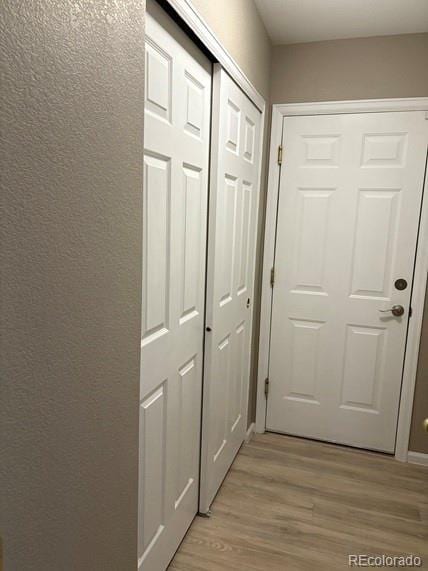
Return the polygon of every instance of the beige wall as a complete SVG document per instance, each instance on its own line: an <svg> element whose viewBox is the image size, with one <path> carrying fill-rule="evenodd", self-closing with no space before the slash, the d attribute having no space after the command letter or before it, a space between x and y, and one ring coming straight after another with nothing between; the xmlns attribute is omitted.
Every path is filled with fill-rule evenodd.
<svg viewBox="0 0 428 571"><path fill-rule="evenodd" d="M255 6L253 0L190 0L210 27L262 96L268 99L270 90L271 44L262 21Z"/></svg>
<svg viewBox="0 0 428 571"><path fill-rule="evenodd" d="M195 7L237 63L266 101L266 119L265 136L263 145L262 178L257 244L256 275L256 282L254 296L254 312L253 347L249 401L249 424L255 420L258 347L260 312L262 256L262 242L267 181L267 157L270 123L270 71L272 56L272 47L263 23L254 4L253 0L191 0Z"/></svg>
<svg viewBox="0 0 428 571"><path fill-rule="evenodd" d="M6 570L56 571L62 569L125 571L136 567L139 359L141 270L142 150L144 83L143 54L144 2L117 0L102 3L36 0L19 6L12 0L6 0L2 7L2 56L8 58L1 93L2 128L6 144L2 152L1 314L5 331L1 337L0 430L3 446L0 464L0 535L3 540ZM269 98L270 43L255 7L247 0L226 0L219 2L195 0L197 6L261 94Z"/></svg>
<svg viewBox="0 0 428 571"><path fill-rule="evenodd" d="M424 429L423 424L424 419L428 418L428 291L427 289L425 301L424 320L419 355L417 378L413 410L412 424L409 450L428 454L428 433Z"/></svg>
<svg viewBox="0 0 428 571"><path fill-rule="evenodd" d="M0 350L0 423L1 445L0 474L0 535L3 539L6 571L119 571L135 571L137 552L137 499L141 238L144 71L144 2L137 0L107 0L103 2L33 0L29 2L3 1L0 28L2 73L1 102L2 149L0 265L2 269L0 307L2 330Z"/></svg>
<svg viewBox="0 0 428 571"><path fill-rule="evenodd" d="M271 98L273 103L333 100L428 96L428 33L317 42L273 47Z"/></svg>
<svg viewBox="0 0 428 571"><path fill-rule="evenodd" d="M271 97L273 103L402 97L428 96L428 33L317 42L280 46L275 46L273 51ZM410 449L417 451L428 453L428 434L422 432L421 420L428 416L428 313L426 308L416 391Z"/></svg>

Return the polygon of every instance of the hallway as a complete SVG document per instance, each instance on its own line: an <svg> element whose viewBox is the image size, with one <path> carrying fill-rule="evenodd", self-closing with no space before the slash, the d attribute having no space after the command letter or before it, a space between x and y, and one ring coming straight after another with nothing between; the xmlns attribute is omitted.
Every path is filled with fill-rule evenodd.
<svg viewBox="0 0 428 571"><path fill-rule="evenodd" d="M348 568L348 554L420 555L424 561L422 568L428 570L428 468L398 462L384 455L274 434L255 435L251 443L244 446L235 461L212 507L212 518L206 519L197 517L169 568L172 571L268 571L329 571Z"/></svg>

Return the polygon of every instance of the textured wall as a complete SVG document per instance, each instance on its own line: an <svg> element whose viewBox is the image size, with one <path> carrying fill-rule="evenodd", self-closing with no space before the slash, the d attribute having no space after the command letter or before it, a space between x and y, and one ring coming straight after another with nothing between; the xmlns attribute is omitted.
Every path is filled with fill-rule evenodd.
<svg viewBox="0 0 428 571"><path fill-rule="evenodd" d="M270 71L272 52L271 43L253 0L191 0L192 3L259 92L263 96L268 99L270 90Z"/></svg>
<svg viewBox="0 0 428 571"><path fill-rule="evenodd" d="M1 438L0 481L0 534L3 538L6 571L123 571L136 569L139 358L140 316L144 29L144 2L135 0L31 0L3 0L1 10L1 173L1 336L0 430Z"/></svg>
<svg viewBox="0 0 428 571"><path fill-rule="evenodd" d="M273 103L281 103L311 101L428 96L428 33L316 42L281 46L275 46L273 51L271 97Z"/></svg>

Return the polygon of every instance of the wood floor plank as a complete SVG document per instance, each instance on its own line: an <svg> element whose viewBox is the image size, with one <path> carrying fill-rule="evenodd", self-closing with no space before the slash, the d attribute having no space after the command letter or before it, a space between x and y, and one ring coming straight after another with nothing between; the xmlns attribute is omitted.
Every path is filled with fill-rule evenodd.
<svg viewBox="0 0 428 571"><path fill-rule="evenodd" d="M212 506L211 519L196 518L170 566L170 571L332 571L348 568L348 555L354 553L401 555L414 554L424 558L423 569L428 569L428 468L401 463L385 455L275 434L258 435L240 451Z"/></svg>

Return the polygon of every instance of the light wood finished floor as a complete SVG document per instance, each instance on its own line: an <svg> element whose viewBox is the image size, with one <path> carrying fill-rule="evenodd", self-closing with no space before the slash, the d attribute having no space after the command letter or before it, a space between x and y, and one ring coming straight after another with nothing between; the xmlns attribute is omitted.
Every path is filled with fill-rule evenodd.
<svg viewBox="0 0 428 571"><path fill-rule="evenodd" d="M169 568L178 571L329 571L348 568L348 553L359 553L399 555L412 553L425 559L422 569L428 569L428 468L396 462L393 458L384 455L274 434L256 435L251 443L242 448L213 505L211 519L196 518Z"/></svg>

